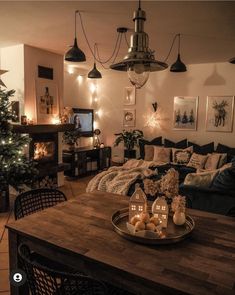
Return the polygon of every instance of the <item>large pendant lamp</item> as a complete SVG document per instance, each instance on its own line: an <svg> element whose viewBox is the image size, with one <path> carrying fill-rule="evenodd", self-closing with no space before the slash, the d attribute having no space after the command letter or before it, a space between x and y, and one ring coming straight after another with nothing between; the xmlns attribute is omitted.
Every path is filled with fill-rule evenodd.
<svg viewBox="0 0 235 295"><path fill-rule="evenodd" d="M181 37L179 33L178 36L178 54L176 62L172 64L171 68L170 69L171 72L183 72L187 71L186 65L181 61L180 52L180 37Z"/></svg>
<svg viewBox="0 0 235 295"><path fill-rule="evenodd" d="M149 77L150 72L165 70L169 66L165 63L155 59L154 54L149 48L149 39L148 35L144 31L144 21L146 20L146 16L145 11L141 10L140 0L139 2L139 7L134 13L133 21L135 22L135 27L134 32L131 37L128 53L121 62L111 65L110 68L114 70L123 71L127 71L130 82L137 88L141 88L147 81Z"/></svg>
<svg viewBox="0 0 235 295"><path fill-rule="evenodd" d="M76 19L77 13L80 11L75 11L75 33L74 44L71 49L69 49L65 55L65 59L66 61L75 62L82 62L86 61L86 57L83 51L78 47L77 42L77 37L76 39L77 32L76 23Z"/></svg>
<svg viewBox="0 0 235 295"><path fill-rule="evenodd" d="M102 78L102 76L100 72L98 70L96 66L96 46L97 46L95 42L94 49L94 64L93 68L88 74L88 78L94 79L98 79Z"/></svg>

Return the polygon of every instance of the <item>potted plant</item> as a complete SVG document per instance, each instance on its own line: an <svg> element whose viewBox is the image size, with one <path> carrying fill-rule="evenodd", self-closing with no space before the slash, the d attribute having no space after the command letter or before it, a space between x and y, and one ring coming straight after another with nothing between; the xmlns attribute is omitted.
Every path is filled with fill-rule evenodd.
<svg viewBox="0 0 235 295"><path fill-rule="evenodd" d="M63 140L66 145L67 143L68 149L72 150L70 149L72 149L76 146L78 146L78 139L79 139L81 135L79 129L76 129L72 131L68 131L64 132L63 136Z"/></svg>
<svg viewBox="0 0 235 295"><path fill-rule="evenodd" d="M115 134L117 137L114 143L114 146L118 146L121 142L123 142L125 150L124 149L124 154L125 158L135 158L136 156L136 152L134 149L135 146L139 146L139 139L143 138L143 132L140 130L131 130L129 131L123 130L123 132Z"/></svg>

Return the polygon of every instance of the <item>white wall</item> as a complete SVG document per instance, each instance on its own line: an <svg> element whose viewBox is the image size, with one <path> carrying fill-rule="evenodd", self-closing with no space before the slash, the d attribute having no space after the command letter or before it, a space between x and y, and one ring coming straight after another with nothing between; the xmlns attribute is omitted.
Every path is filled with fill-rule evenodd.
<svg viewBox="0 0 235 295"><path fill-rule="evenodd" d="M63 71L63 56L44 50L26 45L24 45L24 57L25 71L24 75L25 79L25 112L27 116L32 118L34 122L45 124L46 123L52 123L50 118L46 122L44 118L43 121L37 118L36 105L36 80L38 76L38 65L46 67L53 68L53 80L58 86L58 92L59 106L61 110L63 107L63 86L64 82Z"/></svg>
<svg viewBox="0 0 235 295"><path fill-rule="evenodd" d="M161 135L166 138L176 141L186 138L199 144L204 144L213 141L217 144L218 142L235 147L235 120L233 121L233 133L213 132L206 132L205 128L206 110L206 99L207 95L235 95L235 66L229 63L219 63L215 64L200 64L188 66L188 71L184 73L172 73L168 70L161 72L151 73L149 80L143 88L137 91L136 100L136 116L136 128L143 130L146 138L150 139ZM101 129L104 142L108 145L112 145L114 140L114 133L121 131L123 128L123 101L124 87L129 85L126 73L115 72L110 70L103 73L103 78L96 81L97 85L97 93L98 103L92 103L92 96L90 86L95 82L90 79L84 78L77 79L78 73L69 74L65 71L64 106L95 108L103 112L99 119L96 115L97 126ZM173 123L173 96L199 96L198 121L197 131L180 131L172 129ZM146 126L148 117L152 115L153 111L151 103L157 101L159 106L158 115L160 119L158 126L151 128Z"/></svg>
<svg viewBox="0 0 235 295"><path fill-rule="evenodd" d="M1 52L0 56L1 56L0 68L6 70L8 70L8 72L1 76L1 78L6 86L8 90L14 89L16 91L14 97L11 99L20 102L20 114L24 113L24 46L25 45L21 44L19 45L3 48L1 48Z"/></svg>

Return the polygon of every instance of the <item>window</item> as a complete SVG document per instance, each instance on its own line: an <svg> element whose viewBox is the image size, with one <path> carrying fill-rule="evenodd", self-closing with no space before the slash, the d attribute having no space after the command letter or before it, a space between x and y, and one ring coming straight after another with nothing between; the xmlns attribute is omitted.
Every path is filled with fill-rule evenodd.
<svg viewBox="0 0 235 295"><path fill-rule="evenodd" d="M164 210L166 210L166 206L162 206L162 210L166 211Z"/></svg>
<svg viewBox="0 0 235 295"><path fill-rule="evenodd" d="M159 210L160 210L160 206L158 205L156 205L156 209Z"/></svg>
<svg viewBox="0 0 235 295"><path fill-rule="evenodd" d="M163 214L162 217L164 219L166 219L166 215Z"/></svg>
<svg viewBox="0 0 235 295"><path fill-rule="evenodd" d="M131 210L134 211L136 210L136 205L131 205Z"/></svg>
<svg viewBox="0 0 235 295"><path fill-rule="evenodd" d="M138 205L140 206L138 206L138 211L143 211L143 206Z"/></svg>

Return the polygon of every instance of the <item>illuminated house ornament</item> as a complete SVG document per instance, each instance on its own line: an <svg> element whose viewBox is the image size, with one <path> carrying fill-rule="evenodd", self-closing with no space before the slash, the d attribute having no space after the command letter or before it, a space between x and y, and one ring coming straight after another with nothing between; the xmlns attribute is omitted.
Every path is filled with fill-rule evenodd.
<svg viewBox="0 0 235 295"><path fill-rule="evenodd" d="M77 44L77 40L76 35L77 35L76 20L77 13L79 13L78 9L76 12L75 10L75 33L74 44L71 49L69 49L65 55L65 59L66 61L75 62L82 62L86 61L86 57L83 51L79 48Z"/></svg>
<svg viewBox="0 0 235 295"><path fill-rule="evenodd" d="M139 185L136 185L136 187L135 191L131 197L130 196L129 205L129 222L133 216L139 216L142 212L146 212L147 208L147 199L145 194L141 188L140 189Z"/></svg>
<svg viewBox="0 0 235 295"><path fill-rule="evenodd" d="M134 13L133 20L135 23L135 28L134 32L131 37L128 53L121 62L111 65L110 68L114 70L123 71L127 71L130 82L137 88L141 88L147 81L149 77L150 72L165 70L168 66L165 62L157 61L154 56L154 52L150 50L149 45L149 39L148 35L144 31L144 21L146 20L146 16L145 11L141 10L140 0L138 9Z"/></svg>
<svg viewBox="0 0 235 295"><path fill-rule="evenodd" d="M152 212L153 216L160 219L162 227L166 228L167 227L168 217L169 209L167 203L165 199L165 197L158 197L154 202L152 205Z"/></svg>

